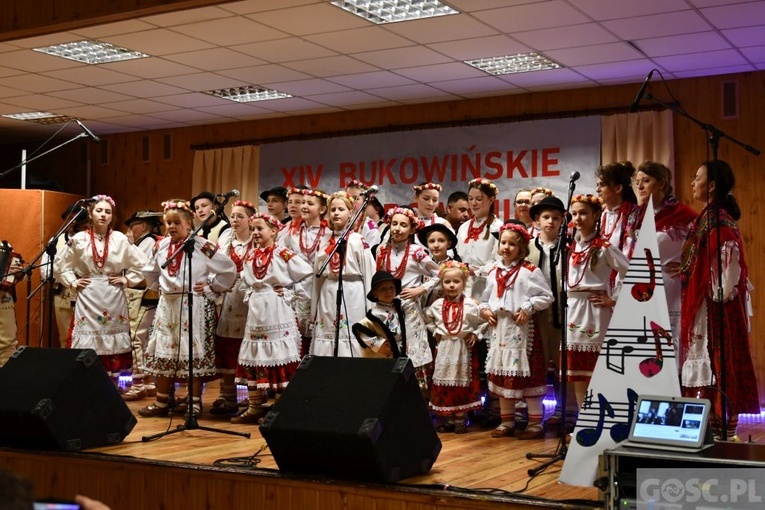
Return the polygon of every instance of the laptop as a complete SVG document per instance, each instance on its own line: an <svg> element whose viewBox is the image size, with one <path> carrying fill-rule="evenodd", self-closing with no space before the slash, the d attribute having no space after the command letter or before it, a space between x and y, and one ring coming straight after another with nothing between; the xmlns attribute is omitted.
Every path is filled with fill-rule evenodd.
<svg viewBox="0 0 765 510"><path fill-rule="evenodd" d="M640 395L637 401L628 439L620 444L620 446L674 451L691 453L700 452L714 443L710 426L711 402L706 399L644 395Z"/></svg>

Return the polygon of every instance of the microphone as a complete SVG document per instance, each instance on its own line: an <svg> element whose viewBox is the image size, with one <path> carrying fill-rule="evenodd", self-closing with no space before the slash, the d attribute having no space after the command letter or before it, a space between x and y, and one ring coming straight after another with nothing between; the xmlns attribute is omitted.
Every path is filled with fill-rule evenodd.
<svg viewBox="0 0 765 510"><path fill-rule="evenodd" d="M629 107L629 112L633 113L638 110L638 106L640 102L645 94L647 87L652 76L655 70L656 69L652 69L647 76L644 81L642 85L635 98L635 99Z"/></svg>
<svg viewBox="0 0 765 510"><path fill-rule="evenodd" d="M240 191L236 189L233 189L229 191L218 196L222 196L224 198L229 199L233 197L237 197L240 196Z"/></svg>
<svg viewBox="0 0 765 510"><path fill-rule="evenodd" d="M379 187L377 185L373 185L368 188L359 194L362 196L366 196L375 194L379 191Z"/></svg>
<svg viewBox="0 0 765 510"><path fill-rule="evenodd" d="M96 142L100 142L100 138L97 136L89 129L79 120L78 119L74 119L76 123L80 126L82 130Z"/></svg>
<svg viewBox="0 0 765 510"><path fill-rule="evenodd" d="M577 171L573 171L570 175L570 182L573 183L577 181L580 177L580 173Z"/></svg>

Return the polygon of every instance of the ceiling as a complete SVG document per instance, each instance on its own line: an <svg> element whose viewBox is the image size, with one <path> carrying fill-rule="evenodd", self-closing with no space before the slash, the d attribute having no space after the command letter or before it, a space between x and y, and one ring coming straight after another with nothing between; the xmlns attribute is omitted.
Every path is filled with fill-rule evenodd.
<svg viewBox="0 0 765 510"><path fill-rule="evenodd" d="M765 1L707 0L445 0L461 14L377 26L330 4L328 0L246 0L117 22L48 35L0 43L0 114L42 110L78 118L97 135L373 108L615 84L640 83L656 67L666 79L765 70ZM31 48L81 40L96 39L149 54L150 58L96 65L88 65L35 52ZM560 69L495 77L463 64L463 60L537 51L565 66ZM255 84L291 94L292 98L241 104L207 95L201 91ZM48 137L61 127L0 118L0 135L5 141ZM81 132L74 122L64 132Z"/></svg>

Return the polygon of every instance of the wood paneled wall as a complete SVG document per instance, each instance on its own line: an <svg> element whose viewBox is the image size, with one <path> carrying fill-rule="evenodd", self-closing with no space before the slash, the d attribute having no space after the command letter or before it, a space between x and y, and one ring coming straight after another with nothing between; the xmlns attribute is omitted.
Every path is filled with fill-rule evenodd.
<svg viewBox="0 0 765 510"><path fill-rule="evenodd" d="M251 143L306 137L333 136L379 130L451 125L457 123L509 121L624 111L633 99L638 85L626 85L513 95L472 100L438 103L204 126L193 128L102 136L102 145L86 141L92 172L92 191L113 194L122 213L127 214L138 208L157 208L162 200L172 197L190 197L193 145ZM705 123L713 125L730 136L760 149L765 149L765 127L761 120L765 113L765 71L670 81L668 85L687 112ZM735 193L741 205L743 216L740 226L745 239L751 279L755 288L752 345L759 379L761 399L765 402L765 328L765 300L760 294L765 291L765 238L755 234L765 196L764 157L756 157L724 138L720 143L719 157L728 161L736 172L738 183ZM703 205L691 203L690 182L701 162L710 158L705 133L696 124L676 115L674 128L675 144L675 186L678 197L698 210ZM56 159L68 166L66 174L58 171L56 177L70 193L85 194L86 168L81 147L61 150ZM738 81L740 112L737 119L722 119L722 83L731 80ZM171 142L171 158L164 159L163 140L169 135ZM663 86L657 82L651 86L657 96L669 100ZM148 141L149 151L148 158L144 158L145 137Z"/></svg>

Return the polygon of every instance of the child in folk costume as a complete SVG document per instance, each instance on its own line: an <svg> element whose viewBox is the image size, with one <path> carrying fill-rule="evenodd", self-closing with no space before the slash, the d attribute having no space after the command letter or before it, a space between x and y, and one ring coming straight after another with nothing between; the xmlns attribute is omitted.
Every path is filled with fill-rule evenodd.
<svg viewBox="0 0 765 510"><path fill-rule="evenodd" d="M451 226L447 220L436 214L436 210L439 204L439 198L442 188L440 184L428 182L424 182L420 184L413 186L414 196L418 218L425 228L426 227L435 224L443 224L447 226L451 229Z"/></svg>
<svg viewBox="0 0 765 510"><path fill-rule="evenodd" d="M262 392L269 389L276 392L276 399L287 386L295 371L300 360L301 343L295 314L291 304L291 293L284 293L282 288L294 285L312 275L313 268L288 248L275 244L277 233L284 226L278 219L266 214L256 213L250 218L255 248L244 262L243 278L249 310L244 336L239 354L239 363L247 372L247 379L249 407L231 419L231 423L255 423L264 415ZM294 292L300 292L300 287L296 286Z"/></svg>
<svg viewBox="0 0 765 510"><path fill-rule="evenodd" d="M402 290L400 295L406 319L407 345L406 355L411 359L416 372L421 389L426 390L428 385L429 366L433 359L428 340L424 316L419 299L437 285L438 265L427 253L424 248L412 242L413 238L420 226L420 222L414 212L408 208L397 207L391 210L386 217L390 226L390 239L377 248L377 269L386 271L402 281ZM428 281L423 284L423 277L429 277Z"/></svg>
<svg viewBox="0 0 765 510"><path fill-rule="evenodd" d="M300 212L301 221L296 224L295 232L282 238L281 244L290 249L306 262L313 268L322 240L329 230L327 222L324 217L327 211L327 205L328 195L321 190L303 189L291 189L290 196L298 193L303 197ZM297 292L293 301L293 306L295 310L302 339L302 353L307 354L310 348L311 298L313 291L314 278L307 278L296 284L302 288ZM302 295L302 299L297 297Z"/></svg>
<svg viewBox="0 0 765 510"><path fill-rule="evenodd" d="M576 231L569 255L567 281L568 294L567 343L568 380L573 382L577 403L581 409L589 381L597 361L598 355L612 315L616 292L612 290L610 283L611 272L615 270L622 279L626 273L629 265L627 257L614 245L601 236L598 226L602 205L601 198L591 195L575 195L571 202L571 210Z"/></svg>
<svg viewBox="0 0 765 510"><path fill-rule="evenodd" d="M94 349L116 385L120 371L131 369L132 361L129 317L125 286L140 284L143 279L140 271L147 259L142 251L130 243L125 235L112 229L115 202L110 196L97 195L89 208L91 224L86 231L75 234L64 249L54 260L54 276L77 293L72 334L72 348L82 349L87 348Z"/></svg>
<svg viewBox="0 0 765 510"><path fill-rule="evenodd" d="M214 376L216 372L214 354L214 328L215 306L212 296L229 290L237 278L236 266L229 256L219 250L216 244L199 236L192 238L193 250L190 256L182 249L192 231L192 213L186 201L174 199L163 203L166 236L156 244L152 257L143 268L143 274L150 289L159 289L160 295L153 326L146 351L146 371L156 376L157 395L155 403L139 410L139 414L144 417L165 416L169 413L169 397L172 383L177 379L181 381L188 378L191 362L195 376L204 377ZM201 413L202 384L199 380L193 387L191 412L198 417ZM192 301L192 317L188 316L188 297L189 289L193 290ZM192 329L192 351L189 352L189 325ZM189 262L192 273L189 279Z"/></svg>
<svg viewBox="0 0 765 510"><path fill-rule="evenodd" d="M443 289L444 297L437 300L426 311L426 323L437 344L430 396L430 407L436 415L446 419L438 428L439 433L453 431L458 434L467 432L466 412L481 409L482 405L480 393L479 364L477 352L474 347L478 339L478 331L482 326L483 321L480 315L478 301L465 296L463 292L467 281L468 269L466 265L456 261L447 261L440 266L439 278Z"/></svg>
<svg viewBox="0 0 765 510"><path fill-rule="evenodd" d="M280 244L286 245L286 238L297 234L298 229L302 223L301 210L304 199L303 190L311 189L307 186L300 184L288 189L287 202L287 209L290 220L284 224L286 228L281 229L277 236L276 242Z"/></svg>
<svg viewBox="0 0 765 510"><path fill-rule="evenodd" d="M497 246L497 240L491 233L497 231L502 224L501 220L497 217L494 209L496 198L499 192L495 184L487 179L480 178L469 181L468 202L473 218L462 224L457 234L458 241L456 250L463 263L469 266L470 274L465 294L476 299L481 299L486 284L485 275L480 274L480 268L496 260Z"/></svg>
<svg viewBox="0 0 765 510"><path fill-rule="evenodd" d="M359 216L354 226L354 231L363 235L366 241L369 246L375 246L381 242L381 233L377 227L377 222L366 216L365 210ZM346 186L345 192L354 200L354 212L362 206L365 194L369 193L369 187L356 179L352 179Z"/></svg>
<svg viewBox="0 0 765 510"><path fill-rule="evenodd" d="M530 204L532 208L544 199L553 195L553 191L544 187L538 187L531 190L531 197ZM529 213L532 220L532 225L528 229L532 240L538 236L540 232L540 228L537 224L533 214L530 208Z"/></svg>
<svg viewBox="0 0 765 510"><path fill-rule="evenodd" d="M215 345L215 361L218 374L222 377L219 396L212 404L211 415L228 415L236 413L238 409L235 377L238 365L238 358L248 314L248 306L245 300L245 292L241 285L244 266L253 249L249 219L256 211L254 204L243 200L237 200L233 204L229 218L231 227L222 234L218 243L219 251L229 257L236 265L237 277L232 288L225 294L216 330Z"/></svg>
<svg viewBox="0 0 765 510"><path fill-rule="evenodd" d="M528 254L530 237L525 227L515 223L507 223L500 228L498 253L501 259L494 263L488 271L488 281L481 304L481 316L491 325L490 342L486 363L486 369L490 392L500 397L501 424L492 432L492 437L503 437L514 436L520 439L536 439L544 437L542 400L547 390L544 351L539 330L536 312L546 309L554 301L550 287L540 269L525 260ZM525 398L528 406L528 425L525 430L515 432L515 399Z"/></svg>
<svg viewBox="0 0 765 510"><path fill-rule="evenodd" d="M397 298L401 291L401 280L385 271L377 271L372 278L371 289L367 298L373 304L363 320L352 325L353 334L362 347L364 357L385 358L394 358L406 356L406 325L401 300Z"/></svg>
<svg viewBox="0 0 765 510"><path fill-rule="evenodd" d="M457 245L457 237L450 227L441 223L435 223L417 231L417 237L419 244L426 247L431 257L436 263L440 265L448 261L455 260L450 254ZM442 297L440 282L435 287L431 288L422 301L425 307L429 306L437 299ZM430 277L423 277L423 282L427 282ZM456 260L459 260L459 256L455 254Z"/></svg>
<svg viewBox="0 0 765 510"><path fill-rule="evenodd" d="M339 191L329 197L329 225L331 230L322 240L314 264L314 272L318 273L331 254L332 256L322 275L318 276L314 283L311 314L313 325L313 337L309 352L314 355L327 356L358 357L362 356L360 344L352 337L350 326L362 320L370 307L366 297L370 289L370 282L375 269L375 263L365 239L361 234L351 231L346 238L345 255L342 260L337 250L333 253L339 237L346 227L351 218L355 201L345 191ZM342 266L343 283L340 310L337 308L339 272ZM335 341L336 333L338 341L337 346Z"/></svg>

